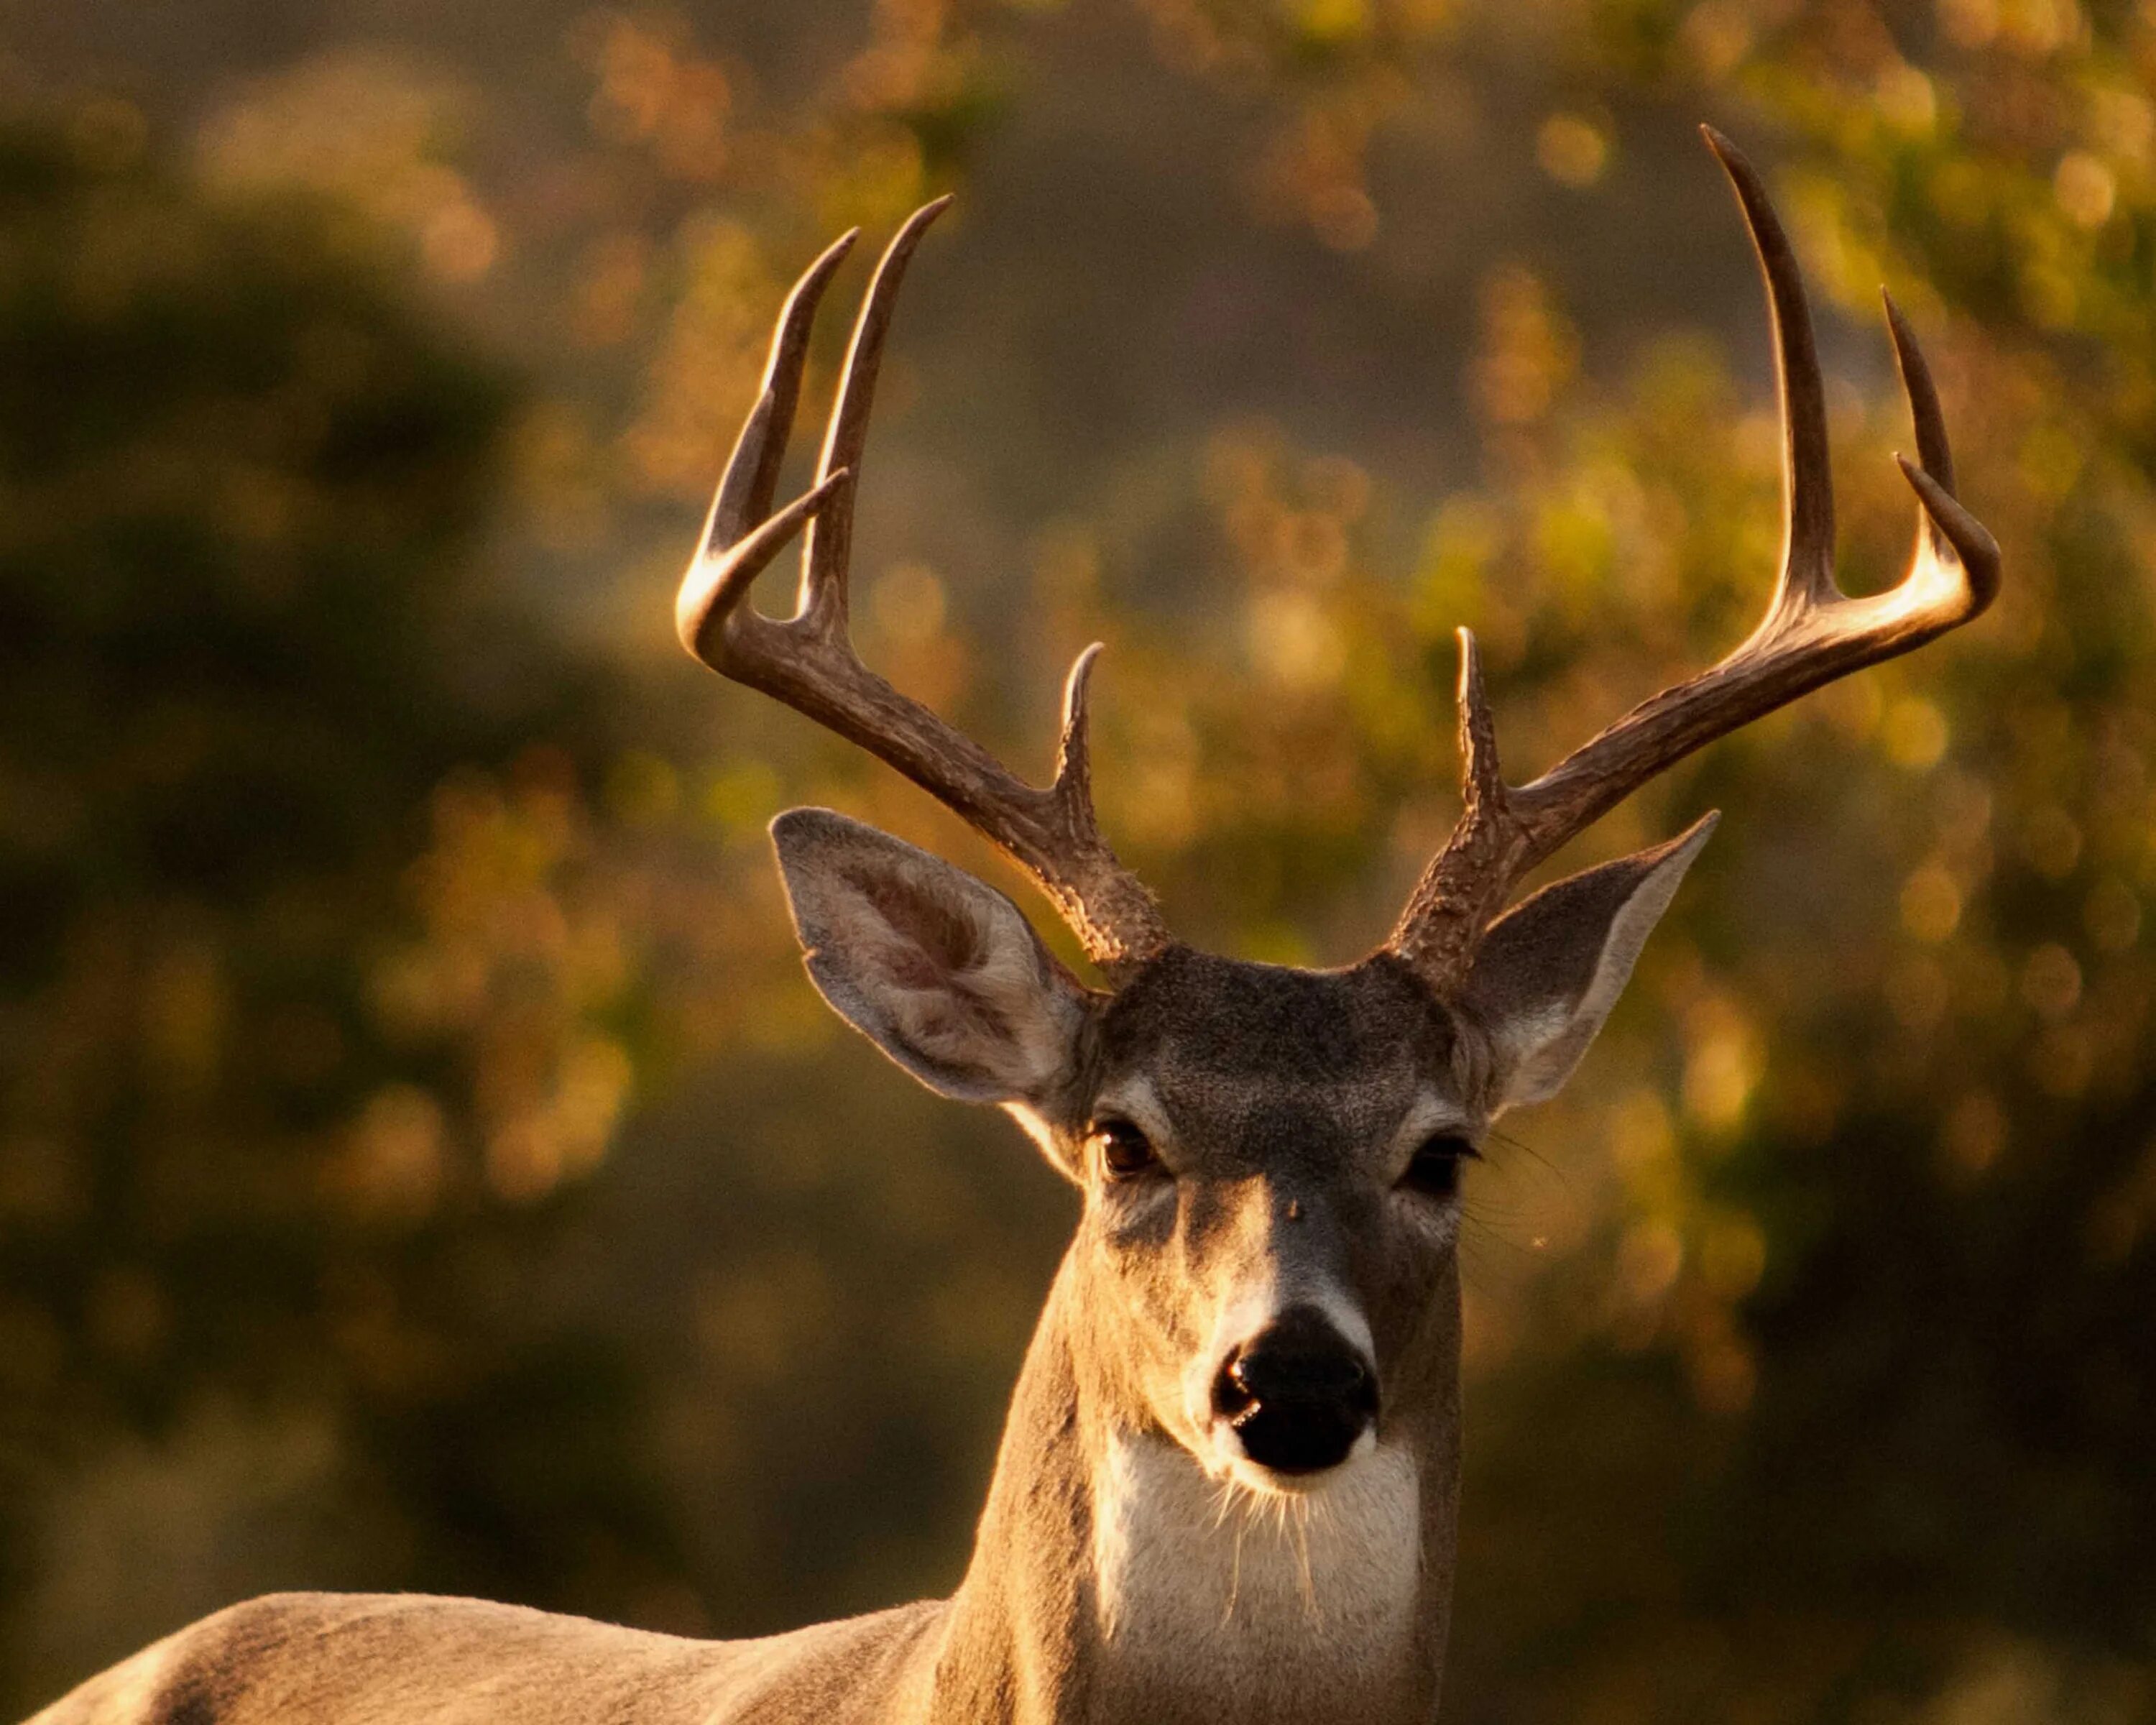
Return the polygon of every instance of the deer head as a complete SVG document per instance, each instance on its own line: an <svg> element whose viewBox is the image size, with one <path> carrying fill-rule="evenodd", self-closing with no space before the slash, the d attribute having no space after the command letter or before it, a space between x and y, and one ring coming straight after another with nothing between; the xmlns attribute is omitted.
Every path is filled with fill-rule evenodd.
<svg viewBox="0 0 2156 1725"><path fill-rule="evenodd" d="M1940 406L1914 337L1890 300L1886 310L1914 420L1919 460L1900 463L1921 506L1910 567L1892 591L1852 599L1838 592L1823 390L1799 270L1756 172L1711 130L1707 138L1732 179L1763 269L1775 335L1784 440L1785 555L1764 619L1714 667L1645 701L1528 784L1505 783L1472 636L1459 632L1463 811L1383 947L1345 969L1301 972L1203 954L1174 941L1151 893L1117 862L1094 819L1087 745L1087 692L1097 645L1070 673L1055 778L1035 788L861 665L846 634L851 514L877 369L901 274L942 201L916 213L884 254L858 320L813 488L773 507L816 305L855 236L842 238L806 271L780 314L762 389L730 461L676 607L682 642L712 669L773 696L870 751L957 812L1034 878L1107 983L1090 988L1061 966L1004 895L933 856L834 812L795 809L772 829L810 973L832 1007L923 1083L946 1095L1009 1109L1086 1198L1074 1250L1092 1364L1122 1423L1179 1444L1211 1474L1266 1493L1296 1492L1389 1436L1449 1419L1456 1373L1456 1240L1461 1173L1498 1115L1553 1095L1579 1063L1716 818L1655 849L1578 874L1505 909L1522 876L1642 783L1707 742L1832 680L1916 647L1981 613L1997 589L1998 548L1957 500ZM805 536L799 603L791 619L767 618L746 602L754 580L796 534Z"/></svg>

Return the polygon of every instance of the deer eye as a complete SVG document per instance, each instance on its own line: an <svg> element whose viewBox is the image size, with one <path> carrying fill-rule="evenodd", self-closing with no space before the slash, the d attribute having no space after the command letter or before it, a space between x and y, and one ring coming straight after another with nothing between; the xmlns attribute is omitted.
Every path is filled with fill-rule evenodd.
<svg viewBox="0 0 2156 1725"><path fill-rule="evenodd" d="M1113 1119L1098 1122L1093 1130L1100 1145L1102 1165L1110 1181L1131 1180L1160 1168L1160 1159L1143 1131L1127 1120Z"/></svg>
<svg viewBox="0 0 2156 1725"><path fill-rule="evenodd" d="M1480 1153L1469 1140L1457 1133L1439 1132L1424 1140L1415 1151L1399 1183L1400 1187L1434 1199L1450 1199L1459 1194L1461 1167L1466 1161L1480 1159Z"/></svg>

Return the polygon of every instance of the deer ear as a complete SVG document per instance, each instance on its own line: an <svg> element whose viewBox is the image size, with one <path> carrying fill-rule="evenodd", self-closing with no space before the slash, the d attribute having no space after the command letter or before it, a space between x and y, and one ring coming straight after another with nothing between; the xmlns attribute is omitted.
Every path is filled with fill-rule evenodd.
<svg viewBox="0 0 2156 1725"><path fill-rule="evenodd" d="M1049 952L1024 915L1007 896L938 858L863 824L824 809L797 809L778 817L771 830L809 976L833 1009L931 1089L964 1101L1034 1104L1045 1099L1069 1066L1086 1012L1086 991Z"/></svg>
<svg viewBox="0 0 2156 1725"><path fill-rule="evenodd" d="M1478 948L1460 1000L1491 1036L1496 1052L1497 1098L1493 1111L1551 1097L1569 1078L1629 979L1640 952L1719 818L1712 813L1668 844L1574 875L1532 896L1491 926Z"/></svg>

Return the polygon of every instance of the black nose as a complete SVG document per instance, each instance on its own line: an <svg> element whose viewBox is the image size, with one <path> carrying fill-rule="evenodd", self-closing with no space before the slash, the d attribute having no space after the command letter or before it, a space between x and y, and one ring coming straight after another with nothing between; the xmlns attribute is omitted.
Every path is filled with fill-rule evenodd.
<svg viewBox="0 0 2156 1725"><path fill-rule="evenodd" d="M1229 1358L1214 1385L1214 1409L1234 1427L1250 1459L1270 1470L1289 1475L1320 1471L1342 1462L1378 1413L1376 1375L1364 1357L1314 1307L1291 1307Z"/></svg>

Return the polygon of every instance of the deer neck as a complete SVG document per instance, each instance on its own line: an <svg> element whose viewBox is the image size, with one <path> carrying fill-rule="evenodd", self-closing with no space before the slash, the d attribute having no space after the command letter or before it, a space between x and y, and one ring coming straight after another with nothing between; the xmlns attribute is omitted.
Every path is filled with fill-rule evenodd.
<svg viewBox="0 0 2156 1725"><path fill-rule="evenodd" d="M1074 1259L1065 1260L1020 1374L969 1570L952 1604L927 1712L935 1722L1217 1721L1375 1724L1434 1717L1449 1619L1459 1472L1457 1283L1440 1291L1432 1380L1371 1451L1346 1464L1317 1489L1294 1500L1257 1498L1210 1478L1192 1455L1120 1400L1098 1358Z"/></svg>

